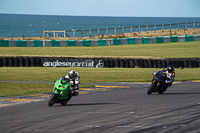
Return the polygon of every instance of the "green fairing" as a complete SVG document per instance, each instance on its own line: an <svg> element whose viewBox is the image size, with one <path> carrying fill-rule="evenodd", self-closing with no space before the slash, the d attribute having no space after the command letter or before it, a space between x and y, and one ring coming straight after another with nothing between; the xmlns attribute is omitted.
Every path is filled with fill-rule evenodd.
<svg viewBox="0 0 200 133"><path fill-rule="evenodd" d="M60 99L64 100L68 98L69 94L69 92L68 88L72 87L71 86L71 84L70 83L63 80L61 79L63 78L59 79L60 80L56 81L53 91L53 92L57 94L60 94L59 90L60 92L61 90L61 95ZM57 88L57 90L54 89Z"/></svg>

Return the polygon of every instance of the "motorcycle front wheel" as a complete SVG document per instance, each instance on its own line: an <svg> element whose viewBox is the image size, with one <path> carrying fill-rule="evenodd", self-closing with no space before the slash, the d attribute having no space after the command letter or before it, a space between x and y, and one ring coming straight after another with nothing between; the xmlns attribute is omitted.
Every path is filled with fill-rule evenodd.
<svg viewBox="0 0 200 133"><path fill-rule="evenodd" d="M152 83L147 91L147 94L150 95L153 91L154 87L155 87L153 83Z"/></svg>
<svg viewBox="0 0 200 133"><path fill-rule="evenodd" d="M49 106L53 106L59 96L59 94L57 94L53 93L50 98L48 102L48 104Z"/></svg>

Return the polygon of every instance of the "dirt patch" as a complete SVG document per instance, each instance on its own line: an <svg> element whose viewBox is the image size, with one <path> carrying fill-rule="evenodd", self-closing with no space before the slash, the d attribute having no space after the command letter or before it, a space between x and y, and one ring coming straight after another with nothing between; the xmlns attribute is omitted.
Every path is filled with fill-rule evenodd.
<svg viewBox="0 0 200 133"><path fill-rule="evenodd" d="M195 29L189 28L187 29L183 29L163 30L156 30L156 32L154 31L142 31L139 33L140 32L127 33L114 35L112 34L106 35L102 35L91 37L82 37L84 38L78 37L73 37L63 38L45 37L22 37L4 38L0 38L0 40L84 40L105 39L114 39L123 38L140 37L151 37L168 36L174 36L191 35L200 34L200 29Z"/></svg>

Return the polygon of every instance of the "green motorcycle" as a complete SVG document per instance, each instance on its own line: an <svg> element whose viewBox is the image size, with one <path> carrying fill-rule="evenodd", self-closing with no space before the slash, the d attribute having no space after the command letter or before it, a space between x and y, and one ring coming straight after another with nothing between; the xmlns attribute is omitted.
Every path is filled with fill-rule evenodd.
<svg viewBox="0 0 200 133"><path fill-rule="evenodd" d="M51 95L49 100L48 103L49 106L53 106L55 102L56 103L60 103L62 105L66 105L71 98L74 92L74 90L70 83L70 82L65 81L64 78L62 78L60 79L56 81L55 80L55 84L53 90L53 94Z"/></svg>

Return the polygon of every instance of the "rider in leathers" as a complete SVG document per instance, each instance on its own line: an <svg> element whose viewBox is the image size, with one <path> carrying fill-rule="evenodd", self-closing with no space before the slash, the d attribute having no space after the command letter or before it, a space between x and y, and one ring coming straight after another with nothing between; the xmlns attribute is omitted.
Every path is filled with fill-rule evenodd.
<svg viewBox="0 0 200 133"><path fill-rule="evenodd" d="M76 72L73 70L72 70L64 77L63 77L65 81L70 82L71 85L74 89L74 94L75 96L79 95L80 82L80 78L78 72Z"/></svg>
<svg viewBox="0 0 200 133"><path fill-rule="evenodd" d="M157 73L161 73L160 74L166 73L166 77L165 84L166 82L166 87L171 87L172 83L174 82L175 76L174 67L171 65L166 68L162 70L157 72Z"/></svg>

